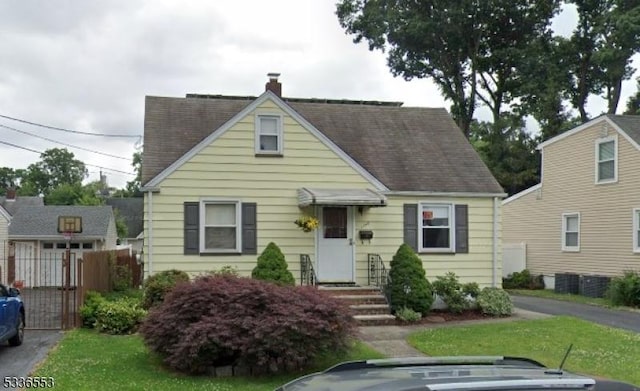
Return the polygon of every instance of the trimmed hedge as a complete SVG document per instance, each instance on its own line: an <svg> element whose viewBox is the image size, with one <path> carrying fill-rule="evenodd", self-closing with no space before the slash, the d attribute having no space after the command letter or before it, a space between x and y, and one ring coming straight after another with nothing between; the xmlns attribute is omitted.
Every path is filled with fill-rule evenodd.
<svg viewBox="0 0 640 391"><path fill-rule="evenodd" d="M276 244L272 242L270 242L258 258L257 265L252 272L252 278L272 282L281 285L295 285L295 280L292 274L289 270L284 255Z"/></svg>
<svg viewBox="0 0 640 391"><path fill-rule="evenodd" d="M640 307L640 273L633 271L625 271L623 276L613 278L610 283L605 296L615 305L619 306L621 305L633 307Z"/></svg>
<svg viewBox="0 0 640 391"><path fill-rule="evenodd" d="M430 310L434 300L431 285L427 279L421 260L408 244L402 244L397 251L390 263L390 268L389 272L390 282L387 287L387 296L390 297L390 304L394 313L403 308L408 308L425 316Z"/></svg>
<svg viewBox="0 0 640 391"><path fill-rule="evenodd" d="M513 305L510 297L508 293L502 289L486 287L482 290L478 296L477 301L479 307L484 314L496 317L503 316L508 316L512 314L513 310Z"/></svg>
<svg viewBox="0 0 640 391"><path fill-rule="evenodd" d="M354 321L348 308L345 304L312 287L298 287L281 286L254 279L223 275L197 277L193 282L167 294L164 302L152 310L140 328L141 333L147 346L162 357L165 364L175 370L187 373L205 373L215 366L235 365L250 368L261 368L266 372L276 372L306 368L319 353L341 351L347 347L354 330Z"/></svg>
<svg viewBox="0 0 640 391"><path fill-rule="evenodd" d="M139 301L133 298L123 298L115 301L106 301L100 304L96 311L95 318L95 327L101 332L112 334L129 334L135 331L148 312L142 308Z"/></svg>

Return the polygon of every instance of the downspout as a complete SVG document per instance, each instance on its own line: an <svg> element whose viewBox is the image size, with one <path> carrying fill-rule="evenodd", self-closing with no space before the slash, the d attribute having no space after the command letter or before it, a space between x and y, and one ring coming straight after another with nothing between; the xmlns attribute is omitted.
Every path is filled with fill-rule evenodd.
<svg viewBox="0 0 640 391"><path fill-rule="evenodd" d="M147 244L148 250L147 255L148 253L148 270L147 275L151 276L153 272L153 208L152 195L153 193L150 189L148 192L148 239Z"/></svg>
<svg viewBox="0 0 640 391"><path fill-rule="evenodd" d="M492 286L497 287L498 260L498 197L493 197L493 238L492 245L493 249L492 260L493 265L492 276Z"/></svg>

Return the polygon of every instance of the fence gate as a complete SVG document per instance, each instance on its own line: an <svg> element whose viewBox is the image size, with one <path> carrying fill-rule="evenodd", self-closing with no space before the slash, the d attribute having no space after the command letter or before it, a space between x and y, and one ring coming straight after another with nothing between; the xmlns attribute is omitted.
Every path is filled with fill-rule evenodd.
<svg viewBox="0 0 640 391"><path fill-rule="evenodd" d="M20 289L26 312L25 324L27 329L53 329L70 328L78 325L78 309L81 304L78 292L81 288L78 284L81 280L81 265L74 252L70 252L69 273L70 278L67 286L66 281L66 255L64 251L53 252L37 251L37 242L17 242L5 241L0 243L0 280L3 284L15 286Z"/></svg>

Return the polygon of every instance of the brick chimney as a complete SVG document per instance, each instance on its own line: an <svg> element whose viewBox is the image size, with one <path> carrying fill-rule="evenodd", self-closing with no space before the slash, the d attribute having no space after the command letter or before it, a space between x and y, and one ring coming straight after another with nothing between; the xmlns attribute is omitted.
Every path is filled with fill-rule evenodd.
<svg viewBox="0 0 640 391"><path fill-rule="evenodd" d="M16 198L16 192L15 188L11 187L6 189L6 200L9 201L14 201Z"/></svg>
<svg viewBox="0 0 640 391"><path fill-rule="evenodd" d="M268 73L267 76L269 77L269 81L265 86L265 91L270 91L272 92L279 97L283 96L282 95L282 86L280 82L278 82L278 78L280 75L280 73Z"/></svg>

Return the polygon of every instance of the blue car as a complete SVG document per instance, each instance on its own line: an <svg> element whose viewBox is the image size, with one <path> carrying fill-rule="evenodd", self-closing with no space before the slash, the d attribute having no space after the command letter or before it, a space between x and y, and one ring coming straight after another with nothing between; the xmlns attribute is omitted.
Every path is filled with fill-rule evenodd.
<svg viewBox="0 0 640 391"><path fill-rule="evenodd" d="M25 311L23 302L20 296L19 290L15 288L8 288L0 283L0 343L8 342L10 346L18 346L22 344L24 336L25 320Z"/></svg>

